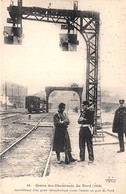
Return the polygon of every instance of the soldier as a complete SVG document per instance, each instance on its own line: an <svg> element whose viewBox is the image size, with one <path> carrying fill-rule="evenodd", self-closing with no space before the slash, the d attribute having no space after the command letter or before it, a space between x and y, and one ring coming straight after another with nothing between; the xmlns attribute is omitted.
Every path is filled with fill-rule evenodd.
<svg viewBox="0 0 126 194"><path fill-rule="evenodd" d="M78 123L81 124L81 125L79 133L79 140L80 156L80 160L78 161L84 161L85 159L85 143L87 143L87 146L89 158L89 162L93 162L94 160L93 145L92 141L93 133L94 117L94 111L92 111L89 107L89 102L87 101L83 101L82 106L82 111L78 120Z"/></svg>
<svg viewBox="0 0 126 194"><path fill-rule="evenodd" d="M124 132L126 137L126 108L124 103L125 101L121 99L122 100L119 100L120 107L119 105L119 107L115 112L113 123L112 132L114 133L118 133L118 135L120 150L116 152L119 153L120 153L125 151L124 144Z"/></svg>
<svg viewBox="0 0 126 194"><path fill-rule="evenodd" d="M64 152L65 154L65 164L70 164L70 162L74 162L77 160L73 158L71 152L71 145L69 136L68 131L67 129L69 124L70 124L69 118L67 117L66 113L64 113L65 108L65 104L64 103L60 103L58 107L59 108L58 113L55 114L53 118L55 129L54 141L53 146L53 151L56 151L57 159L57 163L59 164L61 163L60 156L60 152Z"/></svg>

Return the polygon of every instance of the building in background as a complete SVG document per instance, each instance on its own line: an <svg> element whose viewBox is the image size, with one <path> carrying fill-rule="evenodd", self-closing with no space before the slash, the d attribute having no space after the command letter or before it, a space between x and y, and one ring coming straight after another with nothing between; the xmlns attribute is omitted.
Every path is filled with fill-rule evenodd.
<svg viewBox="0 0 126 194"><path fill-rule="evenodd" d="M17 108L25 108L25 97L26 97L28 92L28 88L15 83L9 82L3 82L2 84L1 82L0 89L0 107L2 107L6 109L10 107Z"/></svg>

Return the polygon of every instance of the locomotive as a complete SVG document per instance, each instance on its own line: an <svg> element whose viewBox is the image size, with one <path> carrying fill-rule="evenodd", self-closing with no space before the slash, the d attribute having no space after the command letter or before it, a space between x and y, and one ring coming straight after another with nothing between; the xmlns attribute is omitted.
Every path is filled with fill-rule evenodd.
<svg viewBox="0 0 126 194"><path fill-rule="evenodd" d="M45 100L41 100L40 97L34 96L26 96L25 101L25 107L28 111L30 113L35 113L33 112L37 113L44 112L42 113L46 112L46 101Z"/></svg>

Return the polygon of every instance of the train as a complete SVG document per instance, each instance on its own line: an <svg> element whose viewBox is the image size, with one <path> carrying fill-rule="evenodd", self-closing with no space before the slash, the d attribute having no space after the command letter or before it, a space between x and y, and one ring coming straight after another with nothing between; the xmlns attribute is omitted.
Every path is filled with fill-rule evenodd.
<svg viewBox="0 0 126 194"><path fill-rule="evenodd" d="M31 115L31 113L38 113L42 112L45 113L46 111L46 100L39 98L41 97L33 96L26 96L25 99L25 107Z"/></svg>

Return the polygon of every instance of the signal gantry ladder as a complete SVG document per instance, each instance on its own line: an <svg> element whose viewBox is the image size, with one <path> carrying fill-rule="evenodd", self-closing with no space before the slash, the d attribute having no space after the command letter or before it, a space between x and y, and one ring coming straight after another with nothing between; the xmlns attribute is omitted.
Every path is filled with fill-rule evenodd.
<svg viewBox="0 0 126 194"><path fill-rule="evenodd" d="M102 107L101 100L101 89L100 82L101 84L100 79L100 75L99 78L99 86L97 92L97 116L96 114L97 119L96 120L97 122L95 126L94 135L93 136L95 141L98 141L96 140L102 138L102 141L104 141L104 133L102 125L102 121L101 108Z"/></svg>

